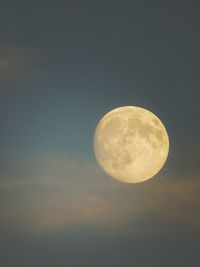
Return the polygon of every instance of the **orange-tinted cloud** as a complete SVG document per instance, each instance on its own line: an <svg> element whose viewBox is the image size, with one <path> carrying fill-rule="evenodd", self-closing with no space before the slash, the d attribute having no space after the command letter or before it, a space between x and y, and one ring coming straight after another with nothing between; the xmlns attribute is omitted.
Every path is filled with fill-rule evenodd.
<svg viewBox="0 0 200 267"><path fill-rule="evenodd" d="M3 80L23 80L27 77L28 73L28 66L30 62L32 56L32 52L28 49L23 47L19 47L12 45L3 45L5 46L0 46L0 79Z"/></svg>
<svg viewBox="0 0 200 267"><path fill-rule="evenodd" d="M31 179L19 179L14 178L7 182L1 182L0 187L0 191L4 193L5 198L1 201L0 210L1 223L5 226L14 229L19 229L38 233L52 232L69 229L75 226L91 225L100 228L106 227L110 229L123 229L124 232L136 228L138 232L144 223L150 221L179 224L200 229L199 200L200 182L194 177L188 181L176 178L172 179L168 179L162 178L162 174L153 180L142 184L131 185L118 182L106 176L98 167L95 163L91 163L75 160L50 158L43 161Z"/></svg>

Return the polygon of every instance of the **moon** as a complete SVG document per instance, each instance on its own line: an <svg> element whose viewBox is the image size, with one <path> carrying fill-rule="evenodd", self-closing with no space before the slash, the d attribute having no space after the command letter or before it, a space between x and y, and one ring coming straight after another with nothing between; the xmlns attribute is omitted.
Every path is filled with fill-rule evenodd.
<svg viewBox="0 0 200 267"><path fill-rule="evenodd" d="M123 106L115 109L107 113L99 122L96 128L94 136L94 153L99 164L106 173L112 177L122 182L129 183L137 183L146 181L156 175L162 168L167 158L169 151L169 138L165 127L159 118L154 114L148 110L140 107L132 106Z"/></svg>

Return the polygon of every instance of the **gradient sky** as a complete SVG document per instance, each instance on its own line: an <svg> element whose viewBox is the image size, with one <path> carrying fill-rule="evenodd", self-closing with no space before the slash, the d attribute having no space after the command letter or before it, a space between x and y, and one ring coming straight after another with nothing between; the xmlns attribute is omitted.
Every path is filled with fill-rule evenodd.
<svg viewBox="0 0 200 267"><path fill-rule="evenodd" d="M0 266L5 267L58 267L131 267L135 266L140 267L200 267L199 247L200 243L200 151L200 88L199 64L200 60L200 5L199 1L112 1L3 1L0 10L0 156ZM99 119L107 112L118 106L133 105L147 108L159 116L168 130L171 145L168 160L162 171L154 178L144 183L131 185L118 182L105 174L95 161L92 144L94 131Z"/></svg>

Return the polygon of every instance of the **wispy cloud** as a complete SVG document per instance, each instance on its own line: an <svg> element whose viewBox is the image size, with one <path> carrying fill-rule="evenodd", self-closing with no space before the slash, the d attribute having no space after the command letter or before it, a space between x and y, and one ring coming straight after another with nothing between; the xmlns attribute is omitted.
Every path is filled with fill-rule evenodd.
<svg viewBox="0 0 200 267"><path fill-rule="evenodd" d="M32 57L32 53L30 49L13 45L8 44L6 45L1 45L0 48L0 79L3 80L12 80L10 81L17 80L23 80L27 77L28 73L29 65Z"/></svg>
<svg viewBox="0 0 200 267"><path fill-rule="evenodd" d="M186 225L190 227L200 228L200 217L198 210L200 183L197 179L184 180L170 177L170 179L166 179L161 177L146 183L135 185L124 184L116 181L106 176L98 167L94 162L79 161L53 157L44 159L31 175L32 177L14 178L7 180L1 179L0 187L1 199L0 210L1 224L12 229L18 229L34 232L52 232L69 229L75 226L91 225L99 228L104 227L128 230L140 227L146 222L172 223L177 224Z"/></svg>

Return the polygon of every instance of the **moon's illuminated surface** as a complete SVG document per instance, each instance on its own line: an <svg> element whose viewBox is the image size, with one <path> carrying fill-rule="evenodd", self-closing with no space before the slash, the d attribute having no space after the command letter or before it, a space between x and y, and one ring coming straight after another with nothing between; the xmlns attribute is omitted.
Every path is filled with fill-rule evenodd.
<svg viewBox="0 0 200 267"><path fill-rule="evenodd" d="M161 170L167 158L169 150L169 140L167 132L163 124L158 117L151 112L143 108L132 106L126 106L124 107L120 107L113 110L106 114L99 122L96 129L94 137L94 150L96 158L100 165L104 170L107 173L112 177L123 182L132 183L142 182L151 178Z"/></svg>

